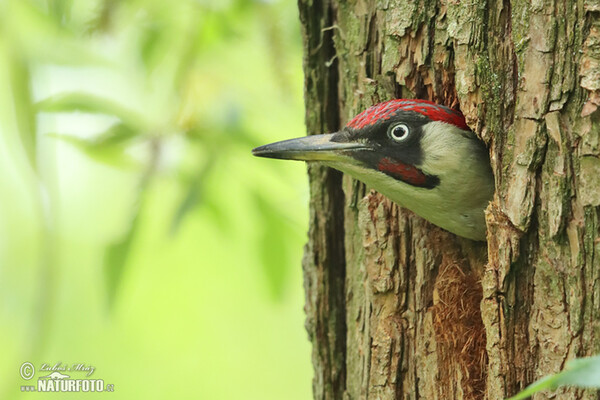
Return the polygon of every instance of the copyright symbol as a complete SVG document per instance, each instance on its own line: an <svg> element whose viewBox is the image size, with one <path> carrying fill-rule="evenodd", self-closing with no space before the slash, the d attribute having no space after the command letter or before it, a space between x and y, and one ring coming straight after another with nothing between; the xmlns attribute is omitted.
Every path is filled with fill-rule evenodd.
<svg viewBox="0 0 600 400"><path fill-rule="evenodd" d="M26 380L30 380L34 376L35 372L35 368L31 362L26 362L21 365L20 370L20 374L22 378Z"/></svg>

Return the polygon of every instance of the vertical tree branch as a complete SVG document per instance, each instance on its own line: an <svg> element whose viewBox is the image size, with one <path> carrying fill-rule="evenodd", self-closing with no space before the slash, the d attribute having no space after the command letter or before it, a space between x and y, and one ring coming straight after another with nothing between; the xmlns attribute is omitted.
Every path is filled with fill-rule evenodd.
<svg viewBox="0 0 600 400"><path fill-rule="evenodd" d="M374 0L355 2L300 0L305 46L307 122L310 133L333 132L365 107L394 97L420 97L462 109L471 128L489 145L497 192L487 211L489 238L487 245L460 239L430 224L345 176L340 193L340 175L311 166L311 223L305 261L308 329L315 348L315 398L448 399L498 399L508 397L542 376L560 371L567 360L600 352L600 259L600 179L600 120L598 116L600 63L599 5L593 0L566 2L547 0L532 3L524 0L488 0L484 2L451 2L430 0L378 2ZM560 392L565 398L592 399L596 394L564 387Z"/></svg>
<svg viewBox="0 0 600 400"><path fill-rule="evenodd" d="M321 166L310 166L308 170L311 196L309 241L306 247L303 264L306 295L306 327L313 345L313 362L315 374L313 388L315 399L342 399L346 383L345 359L346 347L345 303L344 298L345 276L343 209L344 197L341 188L341 173ZM304 56L306 115L307 132L314 134L336 131L339 127L338 98L338 76L331 27L334 23L334 11L329 0L300 0L299 4L305 47Z"/></svg>

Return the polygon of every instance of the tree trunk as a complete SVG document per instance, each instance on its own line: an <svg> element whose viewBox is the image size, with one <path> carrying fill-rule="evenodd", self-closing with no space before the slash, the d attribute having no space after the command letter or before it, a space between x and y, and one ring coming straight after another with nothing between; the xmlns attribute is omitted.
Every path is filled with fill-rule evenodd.
<svg viewBox="0 0 600 400"><path fill-rule="evenodd" d="M369 105L393 98L424 98L462 110L471 128L489 145L497 192L487 211L488 244L464 240L434 226L346 176L323 167L309 166L311 192L309 241L304 260L307 327L313 346L315 399L501 399L514 394L533 381L562 369L569 359L600 353L600 111L600 1L521 0L515 1L299 0L305 50L307 128L310 133L334 132ZM566 388L558 389L560 399L599 399L595 391ZM535 399L551 398L552 393L541 393Z"/></svg>

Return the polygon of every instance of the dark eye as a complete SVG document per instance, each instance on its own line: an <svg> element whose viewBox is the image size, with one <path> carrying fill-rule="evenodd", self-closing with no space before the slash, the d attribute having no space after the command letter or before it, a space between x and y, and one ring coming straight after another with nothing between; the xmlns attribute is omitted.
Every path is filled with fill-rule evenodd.
<svg viewBox="0 0 600 400"><path fill-rule="evenodd" d="M392 125L389 129L389 134L392 139L398 142L400 142L408 138L409 134L410 131L408 126L407 125L403 123L399 123L399 124Z"/></svg>

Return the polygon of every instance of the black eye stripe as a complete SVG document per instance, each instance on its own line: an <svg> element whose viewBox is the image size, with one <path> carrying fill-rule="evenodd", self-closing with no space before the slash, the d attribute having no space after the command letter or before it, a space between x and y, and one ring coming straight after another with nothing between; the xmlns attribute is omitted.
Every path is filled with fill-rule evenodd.
<svg viewBox="0 0 600 400"><path fill-rule="evenodd" d="M391 119L359 129L346 127L337 135L340 135L339 141L361 141L373 147L376 151L357 152L356 158L371 166L376 165L379 161L381 155L419 168L422 165L423 155L420 143L423 133L423 126L429 122L427 119L420 114L413 112L400 112ZM397 140L392 137L391 132L391 127L404 123L409 129L409 134L402 140Z"/></svg>

